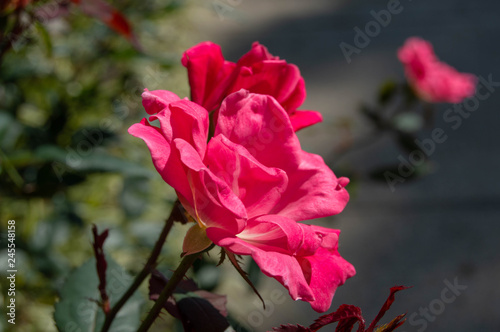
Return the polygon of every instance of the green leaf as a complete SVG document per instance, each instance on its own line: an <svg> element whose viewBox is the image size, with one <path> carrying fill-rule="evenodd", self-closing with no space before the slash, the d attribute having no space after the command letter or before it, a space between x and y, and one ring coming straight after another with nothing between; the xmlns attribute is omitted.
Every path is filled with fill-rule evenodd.
<svg viewBox="0 0 500 332"><path fill-rule="evenodd" d="M139 165L113 156L96 149L88 151L81 151L77 148L68 147L64 150L56 146L50 145L45 145L40 147L35 151L35 155L39 158L45 161L51 161L63 163L70 168L76 171L92 173L90 172L115 172L130 176L145 177L150 177L155 173Z"/></svg>
<svg viewBox="0 0 500 332"><path fill-rule="evenodd" d="M393 126L398 129L404 132L410 133L415 132L423 128L424 122L422 118L419 114L412 112L406 112L396 115L392 120Z"/></svg>
<svg viewBox="0 0 500 332"><path fill-rule="evenodd" d="M55 305L55 310L54 317L59 331L67 331L96 332L100 330L105 318L104 313L97 303L99 296L98 284L99 282L96 270L95 259L92 258L81 266L71 273L60 291L60 300ZM143 300L137 291L122 308L118 313L111 327L111 331L136 331L140 324L141 307ZM107 258L108 266L106 274L107 282L107 289L111 302L112 307L126 291L133 280L131 276L109 256Z"/></svg>

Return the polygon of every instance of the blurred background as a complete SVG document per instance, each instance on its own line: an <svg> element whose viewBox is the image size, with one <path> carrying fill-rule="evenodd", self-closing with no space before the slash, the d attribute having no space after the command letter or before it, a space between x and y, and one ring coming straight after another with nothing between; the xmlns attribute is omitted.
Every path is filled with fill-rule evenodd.
<svg viewBox="0 0 500 332"><path fill-rule="evenodd" d="M500 290L496 286L500 277L500 211L500 155L498 125L500 96L494 83L490 94L454 128L443 116L453 105L435 104L432 111L409 109L391 120L392 128L381 128L370 114L380 109L390 109L393 101L386 101L391 84L404 82L404 71L395 53L408 37L419 36L431 42L438 57L460 71L472 73L494 82L500 82L497 44L499 3L492 0L473 2L462 0L425 1L239 0L181 1L108 1L130 21L135 37L114 31L81 8L71 7L67 13L30 26L14 47L2 52L0 62L0 215L3 257L7 257L5 231L8 219L16 219L18 280L16 331L56 331L52 318L57 293L69 272L91 257L90 224L111 230L105 249L134 275L143 265L176 196L154 170L146 145L125 133L130 125L145 116L139 99L143 88L172 90L182 97L189 96L186 71L180 64L181 52L204 39L220 44L227 60L235 61L250 48L252 41L262 42L272 54L298 66L306 82L307 100L301 108L322 111L324 122L298 132L304 150L322 155L338 176L349 176L351 200L342 214L317 223L342 230L339 253L355 266L358 274L337 290L330 312L345 303L360 306L368 323L373 319L394 284L414 287L396 294L396 301L383 322L407 311L409 320L397 331L500 331ZM306 326L319 316L305 303L291 301L283 287L271 279L251 274L268 305L266 311L230 265L216 269L209 260L196 268L195 280L203 287L228 296L228 308L232 318L250 331L266 331L283 323L299 323ZM408 160L414 138L429 139L434 128L441 128L447 137L413 173L391 187L384 177L385 171L396 171L402 160ZM399 10L347 59L340 46L342 42L356 47L356 35L375 19L376 14L399 2ZM184 228L177 225L169 238L160 268L166 271L176 264ZM157 331L174 329L167 318L156 327ZM5 297L5 259L1 259L2 293ZM12 28L12 22L2 15L2 32ZM42 1L25 8L29 9L48 4ZM4 314L0 326L7 328Z"/></svg>

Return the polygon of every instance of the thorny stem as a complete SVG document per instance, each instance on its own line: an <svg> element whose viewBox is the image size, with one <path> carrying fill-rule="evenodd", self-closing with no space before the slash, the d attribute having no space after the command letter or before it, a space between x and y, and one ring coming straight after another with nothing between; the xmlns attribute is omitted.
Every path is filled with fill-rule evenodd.
<svg viewBox="0 0 500 332"><path fill-rule="evenodd" d="M214 246L214 243L211 246L204 250L191 255L186 255L184 257L172 276L168 281L167 285L163 289L160 294L160 295L137 331L138 332L144 332L148 331L151 326L160 313L160 312L168 298L171 296L177 286L191 266L203 253L211 250Z"/></svg>
<svg viewBox="0 0 500 332"><path fill-rule="evenodd" d="M154 305L151 309L147 316L137 331L138 332L144 332L148 331L151 326L160 313L165 304L167 300L172 294L174 290L179 283L183 278L185 274L192 265L199 257L203 253L201 252L193 254L184 256L184 257L165 287L160 294ZM209 250L213 247L211 246L208 250Z"/></svg>
<svg viewBox="0 0 500 332"><path fill-rule="evenodd" d="M110 328L113 321L118 312L135 292L146 278L155 268L157 264L157 260L160 254L168 234L172 227L177 216L176 212L178 211L180 203L176 201L161 233L153 249L149 258L144 267L137 276L127 291L106 315L106 318L103 326L100 332L107 332Z"/></svg>

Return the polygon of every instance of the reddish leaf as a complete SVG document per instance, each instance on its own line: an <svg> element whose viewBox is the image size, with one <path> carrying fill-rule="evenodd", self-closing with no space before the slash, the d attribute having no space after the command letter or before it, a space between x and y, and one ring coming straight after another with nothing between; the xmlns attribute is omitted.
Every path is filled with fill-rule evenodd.
<svg viewBox="0 0 500 332"><path fill-rule="evenodd" d="M326 325L334 323L339 322L335 332L348 332L352 330L353 326L357 323L359 323L358 332L363 332L365 326L364 324L365 322L362 316L361 309L353 305L342 304L338 310L332 313L324 315L315 320L315 322L309 328L314 332L320 329Z"/></svg>
<svg viewBox="0 0 500 332"><path fill-rule="evenodd" d="M127 38L132 45L137 49L140 50L141 48L132 30L132 26L122 14L106 2L103 0L70 0L75 4L87 15L98 19L107 25L112 29Z"/></svg>
<svg viewBox="0 0 500 332"><path fill-rule="evenodd" d="M96 266L97 272L99 279L99 283L98 287L101 297L101 305L105 313L109 313L110 307L109 298L106 291L106 274L107 264L105 256L103 249L104 242L108 236L109 230L107 229L99 235L97 228L94 224L92 227L93 238L94 236L93 248L96 259Z"/></svg>
<svg viewBox="0 0 500 332"><path fill-rule="evenodd" d="M390 323L384 325L377 328L376 332L391 332L402 325L403 325L406 320L407 319L402 319L407 315L405 314L401 314L393 319Z"/></svg>
<svg viewBox="0 0 500 332"><path fill-rule="evenodd" d="M222 316L227 317L228 313L226 306L227 304L227 297L224 295L220 295L216 294L203 290L198 290L194 292L192 293L194 293L208 301L209 301L214 308L217 309Z"/></svg>
<svg viewBox="0 0 500 332"><path fill-rule="evenodd" d="M279 327L275 327L273 328L273 332L311 332L311 330L310 329L300 325L294 325L288 324L286 325L282 325Z"/></svg>
<svg viewBox="0 0 500 332"><path fill-rule="evenodd" d="M209 300L200 297L185 295L187 296L177 295L174 294L179 311L181 315L181 319L185 328L184 331L197 332L222 332L227 330L230 325L226 318L215 308Z"/></svg>
<svg viewBox="0 0 500 332"><path fill-rule="evenodd" d="M395 293L402 290L407 289L412 287L400 286L395 286L390 289L390 294L377 315L370 325L366 331L367 332L373 332L373 331L376 326L376 325L386 312L391 306L395 299Z"/></svg>
<svg viewBox="0 0 500 332"><path fill-rule="evenodd" d="M168 280L163 274L156 270L151 274L149 282L149 296L150 300L156 301L158 299L159 295L168 282ZM181 317L176 305L175 301L173 297L169 297L163 307L174 317L180 319ZM175 291L177 291L177 289L184 281L183 279L179 284Z"/></svg>
<svg viewBox="0 0 500 332"><path fill-rule="evenodd" d="M391 288L389 297L387 299L376 317L370 325L365 331L365 321L362 316L361 309L353 305L342 304L335 312L321 316L308 328L303 327L299 325L282 325L278 328L274 328L273 331L282 332L315 332L327 325L338 322L335 332L351 332L355 324L358 324L357 332L372 332L376 326L376 325L390 307L394 301L395 293L399 291L411 287L399 286ZM391 332L405 323L405 313L396 317L389 323L379 327L375 332Z"/></svg>
<svg viewBox="0 0 500 332"><path fill-rule="evenodd" d="M191 279L186 279L181 281L175 290L173 296L170 297L164 305L164 308L173 316L181 320L185 331L196 331L200 332L211 331L223 331L230 325L225 318L228 314L226 307L227 301L226 296L214 294L204 290L200 290ZM168 280L163 274L155 270L152 274L149 283L149 292L151 300L157 300L162 290L166 285ZM210 329L206 328L210 325Z"/></svg>

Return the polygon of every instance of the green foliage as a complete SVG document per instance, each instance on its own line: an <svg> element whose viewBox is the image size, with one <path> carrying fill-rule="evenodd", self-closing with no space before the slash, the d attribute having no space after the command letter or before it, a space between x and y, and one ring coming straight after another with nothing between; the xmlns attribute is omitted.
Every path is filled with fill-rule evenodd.
<svg viewBox="0 0 500 332"><path fill-rule="evenodd" d="M160 179L152 167L149 153L141 141L128 138L127 128L144 116L140 95L143 89L175 89L187 96L188 88L184 70L180 64L180 53L192 44L185 18L186 8L183 1L165 0L139 3L128 0L110 3L127 18L142 46L142 52L135 49L128 40L95 18L89 16L74 6L66 15L36 23L34 13L48 5L48 1L31 2L24 10L25 26L17 26L15 9L0 11L0 229L8 219L16 219L18 255L23 265L18 284L20 306L17 312L16 329L24 331L55 331L54 323L38 317L49 317L62 281L72 267L78 265L92 256L88 233L90 223L114 227L107 246L120 263L136 273L141 267L136 260L146 257L170 208L173 192ZM8 45L14 29L22 28L13 45ZM140 225L144 231L138 235L135 225ZM161 264L170 260L167 254ZM177 251L171 249L172 255L178 255ZM131 253L131 244L136 245Z"/></svg>
<svg viewBox="0 0 500 332"><path fill-rule="evenodd" d="M55 305L55 311L54 316L59 331L71 331L94 332L100 331L105 317L103 310L98 305L99 296L98 285L99 281L97 276L95 259L91 259L70 274L61 290L60 295L61 300ZM123 268L109 257L106 257L108 265L106 276L107 280L107 292L110 298L111 305L114 305L125 292L133 280L131 276L125 272ZM117 315L111 328L120 331L135 331L138 327L140 323L141 306L143 302L142 297L136 292L124 306Z"/></svg>

